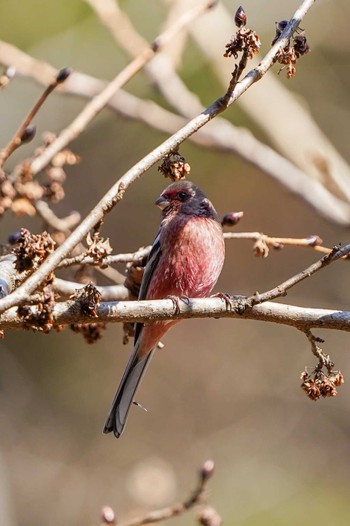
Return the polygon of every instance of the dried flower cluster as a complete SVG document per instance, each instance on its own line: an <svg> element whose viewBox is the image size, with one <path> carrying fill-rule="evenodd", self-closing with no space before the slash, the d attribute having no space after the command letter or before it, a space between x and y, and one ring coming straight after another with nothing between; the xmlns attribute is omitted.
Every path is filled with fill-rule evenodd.
<svg viewBox="0 0 350 526"><path fill-rule="evenodd" d="M296 69L295 65L297 60L303 55L307 54L310 50L304 30L299 29L297 34L290 39L287 46L277 52L274 61L283 65L279 72L280 73L286 67L286 74L288 79L292 78L296 73ZM274 45L288 24L288 21L284 20L276 23L276 34L272 42Z"/></svg>
<svg viewBox="0 0 350 526"><path fill-rule="evenodd" d="M49 234L45 231L41 234L31 234L27 229L22 228L16 240L12 253L16 255L15 267L20 273L29 270L34 270L47 258L49 254L53 252L55 245L55 243ZM49 279L45 282L48 283Z"/></svg>
<svg viewBox="0 0 350 526"><path fill-rule="evenodd" d="M191 169L190 165L186 162L185 158L177 152L172 152L164 156L162 164L158 167L158 171L164 175L164 177L169 178L173 181L178 181L186 178L189 174Z"/></svg>
<svg viewBox="0 0 350 526"><path fill-rule="evenodd" d="M70 297L77 301L80 305L81 312L85 315L91 317L97 317L98 315L96 310L100 304L101 297L101 293L97 289L91 281L90 283L79 289Z"/></svg>
<svg viewBox="0 0 350 526"><path fill-rule="evenodd" d="M96 308L100 305L101 295L92 282L77 290L70 298L77 301L80 305L81 313L90 317L98 317ZM82 334L87 343L91 344L102 338L102 334L106 327L106 323L92 323L84 324L77 323L69 325L73 332Z"/></svg>
<svg viewBox="0 0 350 526"><path fill-rule="evenodd" d="M16 177L10 179L2 169L0 172L0 217L9 209L18 216L27 215L32 216L36 215L35 201L42 199L46 199L52 203L56 203L63 199L65 195L63 185L66 179L66 175L64 169L64 165L72 165L79 162L80 158L69 150L64 150L56 155L44 171L45 177L44 181L34 180L30 170L30 163L27 161L23 162ZM48 133L44 135L44 145L36 150L35 154L38 155L50 144L55 136ZM30 140L27 136L25 140ZM26 130L28 134L29 127Z"/></svg>
<svg viewBox="0 0 350 526"><path fill-rule="evenodd" d="M236 12L234 20L238 29L233 39L225 46L226 50L223 57L229 57L233 56L236 60L241 52L250 60L254 55L258 54L261 44L259 37L256 32L247 27L246 28L247 18L245 11L241 5Z"/></svg>
<svg viewBox="0 0 350 526"><path fill-rule="evenodd" d="M107 328L105 323L90 323L88 324L71 324L70 327L73 332L81 334L84 338L87 343L91 344L95 343L102 338L103 332Z"/></svg>
<svg viewBox="0 0 350 526"><path fill-rule="evenodd" d="M341 371L331 371L328 375L316 368L313 374L309 374L305 368L300 377L302 381L301 387L309 398L314 401L318 400L321 397L333 397L337 395L337 387L341 386L344 382L344 378Z"/></svg>
<svg viewBox="0 0 350 526"><path fill-rule="evenodd" d="M112 253L112 249L109 238L105 239L100 236L99 232L95 232L92 237L90 233L89 233L86 240L88 247L87 255L91 256L97 264L99 264L102 268L108 265L103 265L103 261L106 257Z"/></svg>
<svg viewBox="0 0 350 526"><path fill-rule="evenodd" d="M50 286L44 288L44 292L40 293L41 298L36 303L34 308L28 305L20 305L17 310L18 315L24 322L24 328L47 333L52 329L54 320L53 315L53 310L55 303L55 294Z"/></svg>

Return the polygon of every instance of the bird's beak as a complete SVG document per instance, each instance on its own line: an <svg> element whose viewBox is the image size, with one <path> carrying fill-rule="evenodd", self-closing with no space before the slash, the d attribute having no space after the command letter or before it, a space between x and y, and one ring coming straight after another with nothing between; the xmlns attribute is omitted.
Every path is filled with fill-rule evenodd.
<svg viewBox="0 0 350 526"><path fill-rule="evenodd" d="M165 197L161 195L155 202L155 206L156 204L162 211L170 205L170 201L165 198Z"/></svg>

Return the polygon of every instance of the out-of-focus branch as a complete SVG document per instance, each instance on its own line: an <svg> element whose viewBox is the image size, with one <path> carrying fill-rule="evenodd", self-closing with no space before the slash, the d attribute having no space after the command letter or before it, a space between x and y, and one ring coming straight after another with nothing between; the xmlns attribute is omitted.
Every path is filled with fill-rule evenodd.
<svg viewBox="0 0 350 526"><path fill-rule="evenodd" d="M56 216L56 215L46 202L42 200L33 200L33 204L38 214L43 220L49 226L58 231L62 232L67 235L69 235L72 228L73 228L80 222L81 218L79 212L74 211L68 216L64 218L60 218Z"/></svg>
<svg viewBox="0 0 350 526"><path fill-rule="evenodd" d="M283 32L259 65L248 73L235 88L228 101L224 105L222 97L217 100L203 112L193 119L185 126L147 155L132 168L128 171L113 185L89 214L75 230L45 261L21 286L8 296L0 300L0 313L17 304L22 298L32 294L41 283L88 233L122 199L127 188L152 166L170 152L176 150L181 143L223 111L264 75L273 64L275 56L281 48L285 46L293 33L299 25L303 17L312 6L314 2L313 0L304 0L301 6L295 13ZM115 88L114 81L111 82Z"/></svg>
<svg viewBox="0 0 350 526"><path fill-rule="evenodd" d="M207 483L214 473L214 462L211 460L207 460L200 469L197 486L188 499L183 502L174 504L158 510L152 511L143 516L139 517L119 523L119 526L141 526L147 524L157 523L183 514L191 509L195 506L203 503ZM115 525L115 518L113 510L108 507L102 510L103 526L110 525ZM216 525L221 524L221 520L216 511L217 517Z"/></svg>
<svg viewBox="0 0 350 526"><path fill-rule="evenodd" d="M123 301L127 300L129 296L129 292L127 288L123 285L101 286L96 285L95 287L101 295L101 300L106 302L111 301ZM53 282L53 287L55 291L59 293L63 297L69 297L73 295L77 290L82 289L84 285L78 282L73 282L58 278L55 278Z"/></svg>
<svg viewBox="0 0 350 526"><path fill-rule="evenodd" d="M350 206L327 190L321 183L308 177L299 169L285 158L258 140L245 129L237 128L224 119L220 118L213 121L188 139L205 147L216 148L241 157L246 161L273 178L306 201L325 217L340 224L348 225L350 221ZM137 120L163 132L174 133L186 124L186 118L176 115L152 102L142 100L121 90L112 97L108 103L109 107L125 117ZM0 62L6 65L14 63L19 74L31 77L44 86L56 72L53 67L28 55L9 44L0 41ZM63 85L58 88L60 92L90 99L96 96L105 87L107 83L82 73L74 72ZM195 96L185 98L183 88L179 91L178 81L176 91L182 95L172 96L172 101L179 100L180 104L179 110L188 112L191 107L191 116L196 109L199 113L203 109ZM162 64L160 70L165 78L169 77L168 73L164 74L166 64ZM168 63L160 53L155 59L162 58L163 62ZM173 76L171 82L167 82L167 86L174 86ZM171 103L169 92L166 99Z"/></svg>
<svg viewBox="0 0 350 526"><path fill-rule="evenodd" d="M99 114L116 92L141 70L165 44L169 42L184 26L188 24L203 11L213 6L213 1L206 0L203 4L195 6L187 12L171 27L157 37L150 46L145 47L131 63L127 66L96 96L91 100L69 126L62 131L58 136L39 156L34 158L28 165L27 169L33 174L40 172L51 160L54 156L82 133L90 122Z"/></svg>
<svg viewBox="0 0 350 526"><path fill-rule="evenodd" d="M49 84L31 109L26 117L5 148L0 152L0 166L1 168L9 157L23 142L27 142L33 138L35 134L35 127L28 128L30 124L48 97L54 90L60 84L67 79L71 72L70 68L64 68L58 72L54 79Z"/></svg>

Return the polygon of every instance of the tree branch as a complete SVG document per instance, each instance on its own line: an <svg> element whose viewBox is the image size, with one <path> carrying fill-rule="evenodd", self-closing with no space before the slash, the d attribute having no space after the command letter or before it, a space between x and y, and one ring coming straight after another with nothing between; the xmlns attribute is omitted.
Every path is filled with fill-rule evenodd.
<svg viewBox="0 0 350 526"><path fill-rule="evenodd" d="M189 123L147 155L132 168L123 175L109 190L84 220L66 240L47 259L41 266L29 279L10 295L0 300L0 314L9 308L17 304L22 298L33 293L39 284L45 279L82 239L122 198L127 188L152 166L161 159L169 152L176 150L181 143L216 116L222 112L267 72L274 62L274 58L279 49L285 46L293 33L297 28L306 12L313 6L315 0L305 0L296 12L277 41L258 66L250 71L235 88L225 105L222 101L222 97L218 99L203 112L193 119ZM111 95L116 86L116 82L112 80L113 91L110 87L106 92Z"/></svg>
<svg viewBox="0 0 350 526"><path fill-rule="evenodd" d="M203 465L199 473L198 482L195 489L188 499L183 502L177 503L158 510L152 511L143 516L132 519L119 523L119 526L140 526L160 522L181 515L199 504L203 503L204 496L208 480L211 478L214 472L214 462L211 460L207 460ZM107 506L107 509L102 510L103 522L104 526L107 524L115 525L115 518L113 510Z"/></svg>
<svg viewBox="0 0 350 526"><path fill-rule="evenodd" d="M101 302L96 308L96 317L88 316L81 311L80 304L72 300L55 304L52 313L54 326L69 325L73 323L86 324L94 323L147 322L175 319L179 320L194 318L221 318L240 319L270 322L294 327L303 331L315 328L350 331L350 311L309 308L270 302L256 305L250 308L246 306L248 298L243 296L231 296L232 307L228 308L226 303L223 299L215 297L200 299L190 299L188 303L180 302L179 311L175 313L173 303L171 299L139 301ZM18 317L17 308L11 308L2 315L0 321L0 330L28 328L28 323ZM33 314L37 313L37 307L31 307Z"/></svg>

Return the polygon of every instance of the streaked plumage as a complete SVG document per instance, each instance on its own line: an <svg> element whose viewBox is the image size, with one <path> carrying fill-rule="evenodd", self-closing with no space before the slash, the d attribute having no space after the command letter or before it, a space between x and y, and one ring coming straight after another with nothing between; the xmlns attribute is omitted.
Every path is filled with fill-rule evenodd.
<svg viewBox="0 0 350 526"><path fill-rule="evenodd" d="M225 251L222 230L214 207L199 188L189 181L180 181L168 186L155 203L161 208L163 217L158 235L155 240L144 273L138 299L161 299L168 296L207 297L216 283L223 265ZM125 425L130 407L134 399L135 393L158 342L169 329L180 320L173 321L161 321L148 324L137 323L135 329L135 339L133 352L128 363L112 405L111 410L105 424L104 433L113 432L117 438L121 435Z"/></svg>

